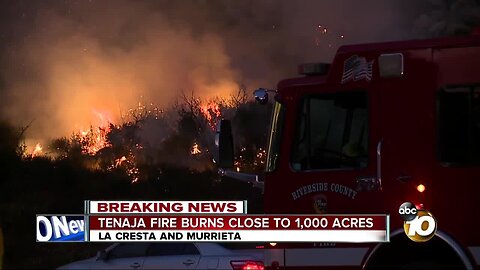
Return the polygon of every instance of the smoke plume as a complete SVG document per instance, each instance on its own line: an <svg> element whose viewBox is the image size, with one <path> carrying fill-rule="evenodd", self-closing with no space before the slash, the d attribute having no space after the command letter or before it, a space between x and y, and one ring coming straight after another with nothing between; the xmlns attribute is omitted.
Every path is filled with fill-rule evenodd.
<svg viewBox="0 0 480 270"><path fill-rule="evenodd" d="M197 1L76 1L2 1L0 33L3 41L1 45L0 102L2 116L15 124L24 125L33 120L27 135L33 140L42 141L70 134L75 130L108 121L119 122L121 114L140 103L168 106L183 91L192 92L201 97L226 96L238 89L240 84L252 89L260 86L274 88L279 79L295 75L296 67L300 62L331 61L336 49L343 44L408 38L408 16L399 11L408 1L381 0L353 1L275 1L225 1L221 0Z"/></svg>

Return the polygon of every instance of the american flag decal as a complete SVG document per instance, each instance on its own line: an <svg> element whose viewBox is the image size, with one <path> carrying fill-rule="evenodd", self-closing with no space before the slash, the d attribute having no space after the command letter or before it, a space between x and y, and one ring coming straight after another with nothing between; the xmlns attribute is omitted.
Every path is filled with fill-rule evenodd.
<svg viewBox="0 0 480 270"><path fill-rule="evenodd" d="M372 80L372 73L374 60L367 62L366 58L357 56L358 55L353 55L346 60L344 64L343 74L341 84L345 83L351 80L356 81L364 79L368 81Z"/></svg>

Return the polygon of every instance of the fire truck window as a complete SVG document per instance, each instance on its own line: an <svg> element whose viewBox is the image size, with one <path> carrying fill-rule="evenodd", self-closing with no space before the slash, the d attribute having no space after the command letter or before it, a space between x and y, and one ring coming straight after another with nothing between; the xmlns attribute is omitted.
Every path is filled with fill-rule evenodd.
<svg viewBox="0 0 480 270"><path fill-rule="evenodd" d="M457 87L453 88L448 88L441 91L439 97L439 152L441 162L457 164L479 163L480 159L480 141L477 139L480 138L480 87Z"/></svg>
<svg viewBox="0 0 480 270"><path fill-rule="evenodd" d="M367 107L367 97L365 92L351 92L349 93L333 94L309 97L304 100L301 112L298 118L298 125L292 160L292 167L296 170L305 170L326 169L349 168L365 167L367 164L367 143L368 139L367 132L367 122L368 118Z"/></svg>

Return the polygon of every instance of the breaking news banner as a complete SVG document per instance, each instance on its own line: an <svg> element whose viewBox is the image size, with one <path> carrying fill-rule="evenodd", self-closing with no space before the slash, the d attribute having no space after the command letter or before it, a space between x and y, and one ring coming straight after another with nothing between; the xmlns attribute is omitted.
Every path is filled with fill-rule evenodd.
<svg viewBox="0 0 480 270"><path fill-rule="evenodd" d="M36 242L85 242L86 238L85 237L86 226L85 221L87 220L84 215L59 215L61 214L54 215L49 214L45 215L36 215Z"/></svg>
<svg viewBox="0 0 480 270"><path fill-rule="evenodd" d="M219 214L247 214L247 201L85 201L85 214L208 214L212 213Z"/></svg>
<svg viewBox="0 0 480 270"><path fill-rule="evenodd" d="M37 242L134 242L165 241L169 242L180 241L205 242L347 242L354 243L377 242L389 242L389 215L247 215L247 206L246 201L85 201L85 215L43 214L36 217L36 234Z"/></svg>
<svg viewBox="0 0 480 270"><path fill-rule="evenodd" d="M358 243L373 242L389 242L389 215L198 215L154 216L127 215L119 216L94 215L89 217L89 242L117 242L126 241L130 242L167 241L223 242L354 242Z"/></svg>

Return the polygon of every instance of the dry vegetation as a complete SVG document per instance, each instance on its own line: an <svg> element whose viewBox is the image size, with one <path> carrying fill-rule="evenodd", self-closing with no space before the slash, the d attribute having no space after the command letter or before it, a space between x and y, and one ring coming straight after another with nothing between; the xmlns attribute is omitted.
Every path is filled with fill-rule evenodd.
<svg viewBox="0 0 480 270"><path fill-rule="evenodd" d="M64 244L35 244L35 215L42 213L83 213L83 199L139 199L152 200L187 199L191 200L214 199L249 199L249 211L262 211L260 192L247 184L219 178L213 161L215 122L223 117L231 119L237 144L237 165L241 171L259 172L263 169L265 158L264 152L271 106L260 106L249 100L242 89L237 94L226 100L215 99L204 101L192 94L186 95L170 109L159 109L152 104L139 106L125 113L120 124L109 123L99 127L92 126L90 130L75 132L69 137L58 138L37 150L28 150L23 143L24 136L28 133L28 127L17 128L12 123L0 122L0 161L2 174L0 182L0 222L5 234L5 254L4 263L6 268L53 268L66 263L93 255L100 246L91 244L74 245Z"/></svg>

